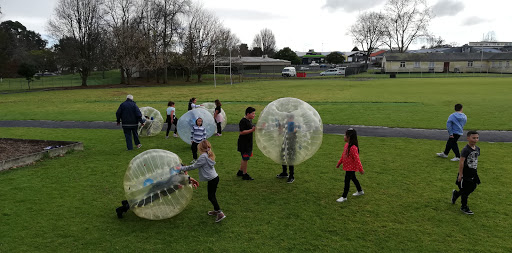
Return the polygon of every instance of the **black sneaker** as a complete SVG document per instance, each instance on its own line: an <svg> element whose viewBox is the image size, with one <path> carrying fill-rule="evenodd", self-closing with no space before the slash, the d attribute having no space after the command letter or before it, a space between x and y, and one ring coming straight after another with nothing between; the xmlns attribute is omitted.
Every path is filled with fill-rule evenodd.
<svg viewBox="0 0 512 253"><path fill-rule="evenodd" d="M286 173L281 173L275 176L278 178L288 178L288 174Z"/></svg>
<svg viewBox="0 0 512 253"><path fill-rule="evenodd" d="M457 191L455 190L452 191L451 203L454 204L455 204L455 203L459 196Z"/></svg>
<svg viewBox="0 0 512 253"><path fill-rule="evenodd" d="M293 183L294 181L294 177L292 176L290 176L287 181L287 183Z"/></svg>
<svg viewBox="0 0 512 253"><path fill-rule="evenodd" d="M124 218L123 217L124 209L124 207L120 207L116 208L117 217L120 219Z"/></svg>
<svg viewBox="0 0 512 253"><path fill-rule="evenodd" d="M474 213L470 210L468 206L464 206L466 207L461 207L461 208L460 210L466 214L469 215L473 215Z"/></svg>
<svg viewBox="0 0 512 253"><path fill-rule="evenodd" d="M254 180L248 173L247 174L243 174L242 179L245 180Z"/></svg>
<svg viewBox="0 0 512 253"><path fill-rule="evenodd" d="M243 171L239 170L237 173L237 176L243 176Z"/></svg>

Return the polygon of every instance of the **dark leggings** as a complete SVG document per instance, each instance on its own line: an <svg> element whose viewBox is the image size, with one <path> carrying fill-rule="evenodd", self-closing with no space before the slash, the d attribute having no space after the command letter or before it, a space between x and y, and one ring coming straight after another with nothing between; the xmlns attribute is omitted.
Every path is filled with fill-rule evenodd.
<svg viewBox="0 0 512 253"><path fill-rule="evenodd" d="M192 142L191 148L193 156L193 158L195 161L198 157L197 153L198 149L198 144L200 143Z"/></svg>
<svg viewBox="0 0 512 253"><path fill-rule="evenodd" d="M473 181L467 180L462 179L462 186L460 182L456 183L459 189L459 191L456 191L455 194L456 197L461 197L461 207L466 207L469 195L475 190L477 185Z"/></svg>
<svg viewBox="0 0 512 253"><path fill-rule="evenodd" d="M289 177L294 177L294 165L290 165L288 166L289 170ZM283 174L287 173L287 165L282 165L283 173Z"/></svg>
<svg viewBox="0 0 512 253"><path fill-rule="evenodd" d="M167 122L168 126L167 127L166 136L168 136L172 126L173 124L175 127L174 134L177 134L177 119L175 116L172 124L169 122L171 122L170 117L171 116L167 115Z"/></svg>
<svg viewBox="0 0 512 253"><path fill-rule="evenodd" d="M461 135L455 134L453 134L453 138L449 138L446 144L446 148L445 149L444 154L447 155L449 154L450 150L453 150L455 157L459 157L460 159L460 155L458 146L457 142Z"/></svg>
<svg viewBox="0 0 512 253"><path fill-rule="evenodd" d="M360 184L356 177L355 172L356 171L346 171L344 183L345 183L344 188L343 197L346 198L348 194L350 186L350 181L352 180L354 183L356 187L358 192L361 191L362 191Z"/></svg>
<svg viewBox="0 0 512 253"><path fill-rule="evenodd" d="M209 181L208 182L207 188L208 196L209 201L211 202L213 206L215 211L219 211L220 209L219 205L217 201L216 194L217 188L219 181L219 176L217 176L217 177Z"/></svg>
<svg viewBox="0 0 512 253"><path fill-rule="evenodd" d="M222 133L221 124L223 122L216 122L217 128L217 133L220 134Z"/></svg>

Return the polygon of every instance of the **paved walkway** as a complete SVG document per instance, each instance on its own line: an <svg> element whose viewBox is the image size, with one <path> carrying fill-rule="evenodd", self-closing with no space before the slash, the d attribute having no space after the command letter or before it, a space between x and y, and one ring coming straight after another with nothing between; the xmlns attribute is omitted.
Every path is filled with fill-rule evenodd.
<svg viewBox="0 0 512 253"><path fill-rule="evenodd" d="M324 134L344 134L345 130L350 127L355 128L360 136L385 137L403 137L416 139L447 140L447 134L446 130L430 129L398 128L394 128L375 126L332 125L324 124ZM49 128L68 128L91 129L120 129L120 126L117 126L115 122L101 122L103 121L93 122L61 121L34 120L12 121L7 120L5 121L0 121L0 127L26 127ZM480 133L480 141L489 142L512 142L512 131L495 131L483 130L478 132ZM238 131L238 125L227 125L224 131L233 132ZM167 128L167 124L164 124L163 131ZM460 141L465 141L465 138L460 138Z"/></svg>

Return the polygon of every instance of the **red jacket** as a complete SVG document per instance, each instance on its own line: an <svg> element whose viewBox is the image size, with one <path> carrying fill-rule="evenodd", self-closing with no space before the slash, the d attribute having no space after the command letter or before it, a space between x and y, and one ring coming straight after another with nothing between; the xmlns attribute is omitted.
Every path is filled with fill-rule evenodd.
<svg viewBox="0 0 512 253"><path fill-rule="evenodd" d="M336 167L339 167L342 163L343 165L343 170L346 171L355 171L364 172L362 164L361 164L358 152L358 148L354 145L350 148L350 151L348 151L348 143L346 143L344 147L344 150L340 159Z"/></svg>

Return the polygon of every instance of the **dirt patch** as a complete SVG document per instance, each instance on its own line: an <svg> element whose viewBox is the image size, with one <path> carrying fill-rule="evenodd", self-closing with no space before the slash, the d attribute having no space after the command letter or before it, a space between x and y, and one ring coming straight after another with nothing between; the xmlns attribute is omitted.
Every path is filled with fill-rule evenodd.
<svg viewBox="0 0 512 253"><path fill-rule="evenodd" d="M65 145L70 142L57 141L35 140L16 139L12 139L2 138L0 141L0 161L11 159L24 156L30 154L41 152L45 150L45 148L52 147L56 147L60 146Z"/></svg>

